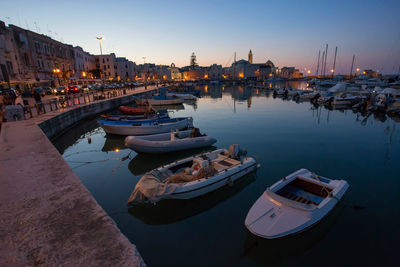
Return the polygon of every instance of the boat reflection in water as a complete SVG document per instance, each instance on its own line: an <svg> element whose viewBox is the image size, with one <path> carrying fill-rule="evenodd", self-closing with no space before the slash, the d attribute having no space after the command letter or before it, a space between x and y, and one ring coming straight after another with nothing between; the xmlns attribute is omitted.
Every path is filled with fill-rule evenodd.
<svg viewBox="0 0 400 267"><path fill-rule="evenodd" d="M166 153L162 155L152 154L137 154L129 163L128 167L131 173L136 176L145 174L147 172L157 168L163 165L165 165L177 160L189 157L198 154L205 152L211 151L217 149L215 146L211 146L207 147L182 151L170 153Z"/></svg>
<svg viewBox="0 0 400 267"><path fill-rule="evenodd" d="M129 213L140 220L149 225L157 225L168 224L186 219L210 209L214 207L243 190L246 186L255 181L255 173L253 172L246 175L234 182L232 186L228 185L228 184L220 188L205 195L192 199L186 200L166 199L162 200L154 205L150 203L134 206L129 209Z"/></svg>
<svg viewBox="0 0 400 267"><path fill-rule="evenodd" d="M242 257L246 257L259 264L265 265L278 264L288 260L296 258L304 254L311 249L315 249L318 243L325 238L328 233L331 232L338 220L340 220L340 214L343 213L346 208L350 208L341 200L332 211L324 218L321 221L300 233L276 239L266 239L256 236L249 232L248 233L243 245L243 250ZM320 259L314 259L316 262L327 263L325 257Z"/></svg>
<svg viewBox="0 0 400 267"><path fill-rule="evenodd" d="M105 142L102 149L103 152L109 152L118 150L127 149L124 142L125 138L125 136L122 136L110 134L106 134L105 138Z"/></svg>

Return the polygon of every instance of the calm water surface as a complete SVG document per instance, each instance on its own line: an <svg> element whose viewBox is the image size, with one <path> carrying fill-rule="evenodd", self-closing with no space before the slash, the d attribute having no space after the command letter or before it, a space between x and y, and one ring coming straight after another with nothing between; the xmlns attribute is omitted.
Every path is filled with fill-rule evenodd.
<svg viewBox="0 0 400 267"><path fill-rule="evenodd" d="M125 204L136 183L145 172L161 165L202 151L198 150L157 156L139 155L124 147L123 138L116 136L107 136L94 120L83 122L54 142L65 159L102 207L115 221L120 229L137 247L148 266L174 265L178 266L199 265L206 266L303 265L321 266L326 265L395 265L398 260L400 233L398 226L400 221L400 174L400 125L397 118L390 118L383 115L363 116L350 110L342 111L314 107L309 103L298 103L273 97L266 92L245 87L213 86L202 86L203 97L195 103L188 103L169 111L171 116L192 116L197 127L218 140L215 147L227 147L233 143L238 143L259 160L261 167L256 174L247 175L232 187L228 186L202 197L188 201L178 200L162 201L156 205L150 205L128 209ZM266 188L284 176L301 168L307 168L321 175L336 179L346 179L350 185L343 201L322 221L310 230L295 236L274 240L259 239L248 232L243 222L249 209ZM87 142L90 135L92 143Z"/></svg>

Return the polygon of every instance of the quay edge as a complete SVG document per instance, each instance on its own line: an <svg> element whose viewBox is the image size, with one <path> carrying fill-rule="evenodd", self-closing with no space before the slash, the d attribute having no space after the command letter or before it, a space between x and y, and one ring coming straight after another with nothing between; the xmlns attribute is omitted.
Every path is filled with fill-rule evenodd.
<svg viewBox="0 0 400 267"><path fill-rule="evenodd" d="M140 89L134 92L124 96L70 108L64 111L53 111L28 120L2 124L0 139L0 233L0 266L42 265L74 266L81 265L92 266L96 265L117 266L146 266L137 249L120 231L114 222L99 205L52 144L49 139L86 117L95 115L123 104L131 103L133 95L144 92Z"/></svg>

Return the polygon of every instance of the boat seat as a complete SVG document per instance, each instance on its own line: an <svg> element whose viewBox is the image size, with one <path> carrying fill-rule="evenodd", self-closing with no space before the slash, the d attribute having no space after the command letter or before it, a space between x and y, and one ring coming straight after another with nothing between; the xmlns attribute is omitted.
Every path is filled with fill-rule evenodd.
<svg viewBox="0 0 400 267"><path fill-rule="evenodd" d="M286 191L281 191L283 192L279 192L282 196L291 200L305 204L310 204L319 205L319 204L306 198L302 196L299 196L290 192Z"/></svg>

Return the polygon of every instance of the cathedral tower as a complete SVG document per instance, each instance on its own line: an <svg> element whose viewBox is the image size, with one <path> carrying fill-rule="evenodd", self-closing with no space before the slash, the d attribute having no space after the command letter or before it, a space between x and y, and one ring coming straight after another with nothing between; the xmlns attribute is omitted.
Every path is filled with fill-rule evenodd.
<svg viewBox="0 0 400 267"><path fill-rule="evenodd" d="M251 64L253 64L253 55L251 50L250 49L248 56L248 62Z"/></svg>

